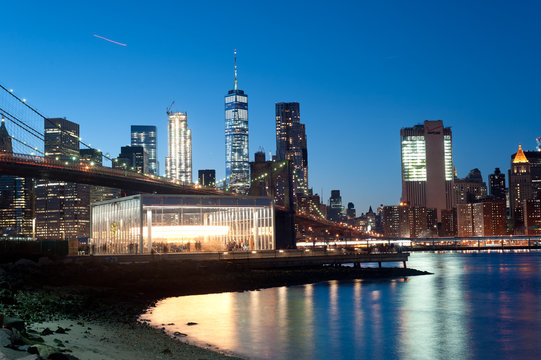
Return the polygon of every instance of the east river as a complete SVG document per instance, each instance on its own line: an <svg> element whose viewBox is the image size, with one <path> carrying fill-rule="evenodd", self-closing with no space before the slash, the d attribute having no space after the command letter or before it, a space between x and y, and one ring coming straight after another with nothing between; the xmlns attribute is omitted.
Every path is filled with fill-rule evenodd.
<svg viewBox="0 0 541 360"><path fill-rule="evenodd" d="M189 335L182 340L255 359L541 359L541 252L492 252L470 253L449 252L445 253L412 253L408 267L429 271L435 274L395 279L344 281L333 281L299 286L273 288L256 291L177 297L163 300L141 317L150 319L152 326L163 327L170 333L177 331ZM190 326L188 322L198 323Z"/></svg>

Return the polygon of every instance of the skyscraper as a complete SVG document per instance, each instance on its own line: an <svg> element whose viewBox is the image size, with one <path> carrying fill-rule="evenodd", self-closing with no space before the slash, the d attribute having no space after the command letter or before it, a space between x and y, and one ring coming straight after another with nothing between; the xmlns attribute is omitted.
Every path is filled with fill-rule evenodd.
<svg viewBox="0 0 541 360"><path fill-rule="evenodd" d="M513 225L515 234L524 234L524 228L523 205L525 200L529 200L534 198L534 189L532 180L531 163L525 155L520 145L519 148L513 158L509 172L509 199L510 211L513 218Z"/></svg>
<svg viewBox="0 0 541 360"><path fill-rule="evenodd" d="M213 169L204 169L198 171L198 179L199 185L205 186L208 187L216 187L216 171Z"/></svg>
<svg viewBox="0 0 541 360"><path fill-rule="evenodd" d="M455 200L455 204L463 204L476 202L487 197L487 187L485 182L483 181L481 173L479 169L475 168L469 172L467 176L463 179L459 179L455 178L454 180Z"/></svg>
<svg viewBox="0 0 541 360"><path fill-rule="evenodd" d="M501 172L499 168L495 168L494 173L489 175L489 188L491 196L497 199L505 199L506 197L505 178L505 174Z"/></svg>
<svg viewBox="0 0 541 360"><path fill-rule="evenodd" d="M192 184L192 156L191 135L191 131L187 126L187 113L177 112L168 112L168 155L166 158L166 177L173 179L179 180L184 184Z"/></svg>
<svg viewBox="0 0 541 360"><path fill-rule="evenodd" d="M423 125L417 125L411 128L404 128L400 130L401 140L402 180L402 201L410 206L418 206L437 209L437 218L441 222L441 210L450 209L454 206L453 177L452 133L450 128L443 128L443 120L430 121L426 120Z"/></svg>
<svg viewBox="0 0 541 360"><path fill-rule="evenodd" d="M38 180L36 186L36 236L40 239L64 239L68 240L89 236L89 228L90 216L89 212L90 196L90 185L59 181ZM45 132L45 152L46 156L65 161L77 160L79 156L79 124L60 118L54 118L44 120Z"/></svg>
<svg viewBox="0 0 541 360"><path fill-rule="evenodd" d="M249 191L250 183L249 145L248 116L248 97L243 90L238 90L237 77L236 50L235 51L235 68L234 89L229 91L225 97L225 138L226 158L225 162L226 172L226 188L241 194L245 194Z"/></svg>
<svg viewBox="0 0 541 360"><path fill-rule="evenodd" d="M292 180L294 197L308 194L308 173L307 150L307 145L305 129L305 124L300 123L300 110L299 103L295 102L288 103L275 103L276 119L276 161L288 160L291 162L293 179Z"/></svg>
<svg viewBox="0 0 541 360"><path fill-rule="evenodd" d="M340 194L340 190L331 190L331 196L329 199L329 205L327 213L327 219L333 221L338 222L343 221L345 216L344 211L344 207L342 204L342 198Z"/></svg>
<svg viewBox="0 0 541 360"><path fill-rule="evenodd" d="M119 155L117 159L113 163L113 168L125 169L131 171L137 172L143 174L148 173L148 154L146 150L143 146L123 146Z"/></svg>
<svg viewBox="0 0 541 360"><path fill-rule="evenodd" d="M0 236L15 237L21 237L19 236L29 237L33 235L34 201L34 179L8 175L0 175ZM0 153L9 154L13 154L13 150L11 140L5 125L4 119L2 119L0 130Z"/></svg>
<svg viewBox="0 0 541 360"><path fill-rule="evenodd" d="M158 175L159 169L159 165L157 159L157 130L156 126L138 125L131 125L131 146L141 146L147 151L148 155L148 173L152 175Z"/></svg>

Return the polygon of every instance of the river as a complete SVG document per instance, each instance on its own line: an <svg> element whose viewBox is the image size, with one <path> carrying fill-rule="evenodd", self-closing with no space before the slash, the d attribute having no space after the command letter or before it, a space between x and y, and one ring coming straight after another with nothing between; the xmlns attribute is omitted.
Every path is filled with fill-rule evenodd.
<svg viewBox="0 0 541 360"><path fill-rule="evenodd" d="M163 327L170 333L178 331L189 335L182 340L255 359L541 359L541 252L496 252L480 252L412 253L407 266L435 274L395 279L340 281L331 281L291 287L282 287L253 291L178 297L164 299L142 316L154 326ZM193 321L197 325L186 325Z"/></svg>

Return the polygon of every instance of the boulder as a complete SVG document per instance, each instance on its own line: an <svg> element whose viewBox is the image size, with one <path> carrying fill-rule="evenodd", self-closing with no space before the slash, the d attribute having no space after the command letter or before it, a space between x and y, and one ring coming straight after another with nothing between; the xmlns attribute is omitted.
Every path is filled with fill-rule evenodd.
<svg viewBox="0 0 541 360"><path fill-rule="evenodd" d="M32 346L31 346L28 351L29 353L34 354L39 354L40 357L45 359L49 358L49 356L53 354L58 353L58 349L55 348L44 344L37 344Z"/></svg>
<svg viewBox="0 0 541 360"><path fill-rule="evenodd" d="M53 334L54 332L47 327L47 328L44 329L40 334L43 336L45 336Z"/></svg>
<svg viewBox="0 0 541 360"><path fill-rule="evenodd" d="M25 329L25 325L24 320L14 317L4 317L3 325L4 327L13 330L11 329L16 329L20 332L24 331Z"/></svg>
<svg viewBox="0 0 541 360"><path fill-rule="evenodd" d="M10 330L6 329L0 329L0 347L4 347L11 344L11 341L12 333Z"/></svg>
<svg viewBox="0 0 541 360"><path fill-rule="evenodd" d="M31 260L27 259L19 259L19 260L15 262L15 266L22 266L26 267L31 266L35 266L39 265L35 262Z"/></svg>

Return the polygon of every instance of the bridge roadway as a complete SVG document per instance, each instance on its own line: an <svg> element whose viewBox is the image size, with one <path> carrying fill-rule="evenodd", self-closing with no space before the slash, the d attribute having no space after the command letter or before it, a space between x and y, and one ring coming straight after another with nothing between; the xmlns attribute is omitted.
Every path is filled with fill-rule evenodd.
<svg viewBox="0 0 541 360"><path fill-rule="evenodd" d="M323 249L297 249L293 250L238 251L232 252L169 253L163 254L121 255L102 255L69 257L74 261L84 261L90 258L101 261L120 263L147 263L157 261L184 261L197 262L203 266L207 262L226 262L252 269L261 269L284 268L342 264L351 263L378 263L380 267L383 262L401 262L405 268L410 253L385 252L381 253L368 253L357 250L349 251L342 249L334 249L327 251Z"/></svg>
<svg viewBox="0 0 541 360"><path fill-rule="evenodd" d="M83 162L67 162L45 157L23 154L15 154L1 153L0 158L0 175L13 175L23 177L72 182L130 190L136 192L170 194L205 194L234 196L235 194L197 185L184 185L175 180L123 170L91 165Z"/></svg>

